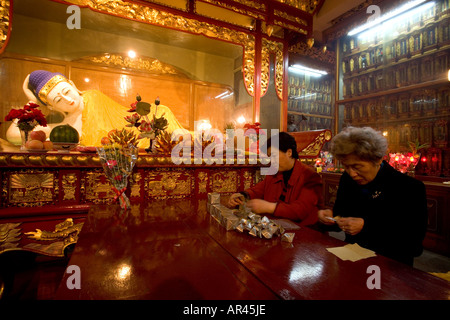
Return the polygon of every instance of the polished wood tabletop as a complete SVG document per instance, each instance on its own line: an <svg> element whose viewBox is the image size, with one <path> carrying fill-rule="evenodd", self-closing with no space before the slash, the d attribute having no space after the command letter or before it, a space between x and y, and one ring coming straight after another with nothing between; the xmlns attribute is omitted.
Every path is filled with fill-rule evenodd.
<svg viewBox="0 0 450 320"><path fill-rule="evenodd" d="M133 299L230 300L309 299L313 300L326 299L450 299L450 285L447 281L379 255L354 262L343 261L326 249L347 244L330 236L326 233L304 227L288 231L295 233L292 243L282 242L279 236L268 239L256 237L233 230L226 231L206 210L206 199L155 200L147 204L137 204L124 213L117 205L93 205L90 210L68 265L79 267L81 288L67 288L75 273L66 272L57 292L56 299ZM366 285L370 275L368 268L375 265L380 269L380 289L371 289Z"/></svg>

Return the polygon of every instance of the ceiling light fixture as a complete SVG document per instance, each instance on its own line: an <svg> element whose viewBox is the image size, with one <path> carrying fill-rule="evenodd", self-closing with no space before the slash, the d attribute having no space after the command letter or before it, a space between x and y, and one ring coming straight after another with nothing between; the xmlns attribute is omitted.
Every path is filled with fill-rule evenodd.
<svg viewBox="0 0 450 320"><path fill-rule="evenodd" d="M427 0L416 0L407 3L404 5L388 13L361 26L351 30L348 34L348 36L352 36L358 34L375 26L379 25L400 15L401 14L406 12L416 7L426 1ZM434 1L430 3L426 4L427 6L432 5L434 5Z"/></svg>

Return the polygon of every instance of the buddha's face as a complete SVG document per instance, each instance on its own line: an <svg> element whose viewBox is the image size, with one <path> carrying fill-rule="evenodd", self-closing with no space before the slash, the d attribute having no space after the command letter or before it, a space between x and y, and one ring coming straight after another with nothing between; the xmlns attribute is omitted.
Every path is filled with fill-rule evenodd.
<svg viewBox="0 0 450 320"><path fill-rule="evenodd" d="M47 101L54 109L62 112L66 112L70 113L75 111L82 107L82 98L76 88L71 84L67 82L60 82L48 93L47 97Z"/></svg>

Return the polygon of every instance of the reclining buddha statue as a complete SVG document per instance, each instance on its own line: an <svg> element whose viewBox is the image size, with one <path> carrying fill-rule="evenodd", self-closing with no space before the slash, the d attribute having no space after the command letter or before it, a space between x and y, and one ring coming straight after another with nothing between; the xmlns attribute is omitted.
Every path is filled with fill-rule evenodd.
<svg viewBox="0 0 450 320"><path fill-rule="evenodd" d="M73 82L60 73L54 73L43 70L36 70L29 74L26 78L23 85L23 90L30 101L48 106L53 112L61 115L58 120L48 121L47 127L38 126L34 130L42 130L49 136L50 132L55 126L68 124L75 128L80 134L80 145L87 146L97 146L101 145L101 138L106 136L108 132L114 129L121 129L127 125L125 117L130 115L127 108L116 102L98 90L79 91ZM167 132L171 133L176 129L184 129L172 112L168 107L160 104L157 109L153 103L148 118L152 119L156 109L157 111L156 117L164 116L168 121ZM7 131L7 140L12 143L19 144L21 140L19 131L14 122ZM141 140L140 147L145 141Z"/></svg>

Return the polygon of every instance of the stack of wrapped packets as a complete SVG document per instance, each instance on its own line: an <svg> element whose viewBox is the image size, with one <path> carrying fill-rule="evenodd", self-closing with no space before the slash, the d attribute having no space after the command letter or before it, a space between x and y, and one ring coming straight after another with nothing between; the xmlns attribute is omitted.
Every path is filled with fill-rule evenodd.
<svg viewBox="0 0 450 320"><path fill-rule="evenodd" d="M208 195L207 210L210 214L213 217L227 230L236 230L240 232L248 231L249 234L255 237L270 239L275 236L281 236L281 241L292 242L295 234L293 233L286 233L284 228L278 223L270 219L265 216L261 216L251 212L245 205L241 206L239 210L233 210L221 204L220 203L220 194L216 193L209 193Z"/></svg>

